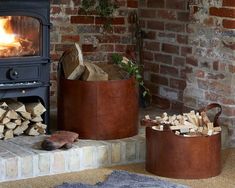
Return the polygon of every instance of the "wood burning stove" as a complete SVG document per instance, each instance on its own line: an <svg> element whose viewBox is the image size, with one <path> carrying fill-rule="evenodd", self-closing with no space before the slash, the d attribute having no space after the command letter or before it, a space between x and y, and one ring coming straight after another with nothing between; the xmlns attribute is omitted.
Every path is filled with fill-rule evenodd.
<svg viewBox="0 0 235 188"><path fill-rule="evenodd" d="M49 98L50 76L50 60L49 56L50 48L49 38L50 20L50 0L5 0L1 0L0 3L0 99L11 98L17 98L20 100L31 100L37 97L43 103L47 111L44 116L44 122L48 125L49 117Z"/></svg>

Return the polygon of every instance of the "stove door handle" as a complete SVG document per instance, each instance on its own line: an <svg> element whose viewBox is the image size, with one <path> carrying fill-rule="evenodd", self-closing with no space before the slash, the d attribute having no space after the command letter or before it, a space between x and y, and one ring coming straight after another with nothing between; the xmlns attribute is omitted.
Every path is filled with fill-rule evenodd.
<svg viewBox="0 0 235 188"><path fill-rule="evenodd" d="M11 80L15 80L18 79L19 75L19 74L16 69L12 68L10 69L9 70L9 77Z"/></svg>

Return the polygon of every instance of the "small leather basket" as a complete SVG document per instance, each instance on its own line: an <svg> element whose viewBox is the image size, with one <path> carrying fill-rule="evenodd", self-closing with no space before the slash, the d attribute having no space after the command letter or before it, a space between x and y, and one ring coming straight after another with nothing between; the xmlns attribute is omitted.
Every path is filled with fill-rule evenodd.
<svg viewBox="0 0 235 188"><path fill-rule="evenodd" d="M177 135L170 129L165 129L161 131L155 130L149 125L146 129L146 170L159 176L174 178L187 179L196 179L213 177L219 175L221 171L221 133L219 132L210 136L202 135L203 136L186 137L182 135ZM221 105L214 103L209 105L204 108L199 110L199 112L203 111L206 112L214 108L218 108L219 110L216 114L214 118L214 126L218 126L218 118L222 111Z"/></svg>

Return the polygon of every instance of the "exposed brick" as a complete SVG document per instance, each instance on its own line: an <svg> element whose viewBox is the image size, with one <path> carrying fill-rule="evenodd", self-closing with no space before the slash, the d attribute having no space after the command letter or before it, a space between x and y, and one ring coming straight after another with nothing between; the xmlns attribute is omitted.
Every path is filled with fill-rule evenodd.
<svg viewBox="0 0 235 188"><path fill-rule="evenodd" d="M58 14L62 12L62 8L60 7L58 7L52 6L50 10L50 13L53 14Z"/></svg>
<svg viewBox="0 0 235 188"><path fill-rule="evenodd" d="M166 77L154 74L151 74L151 82L153 82L155 84L165 85L168 86L168 78Z"/></svg>
<svg viewBox="0 0 235 188"><path fill-rule="evenodd" d="M105 52L113 52L114 50L114 46L110 44L104 44L106 45L102 45L100 46L100 50L104 51Z"/></svg>
<svg viewBox="0 0 235 188"><path fill-rule="evenodd" d="M172 57L173 56L159 53L156 53L155 56L155 61L158 62L168 64L170 64L168 65L172 64Z"/></svg>
<svg viewBox="0 0 235 188"><path fill-rule="evenodd" d="M181 54L180 52L181 56L187 56L188 54L192 54L192 47L184 46L182 46L181 49Z"/></svg>
<svg viewBox="0 0 235 188"><path fill-rule="evenodd" d="M139 12L141 18L155 18L156 16L156 10L153 10L149 9L151 10L147 9L140 9Z"/></svg>
<svg viewBox="0 0 235 188"><path fill-rule="evenodd" d="M82 47L82 51L85 52L92 52L96 51L97 47L96 49L92 44L83 44Z"/></svg>
<svg viewBox="0 0 235 188"><path fill-rule="evenodd" d="M182 68L184 69L180 69L180 78L185 79L186 79L186 68Z"/></svg>
<svg viewBox="0 0 235 188"><path fill-rule="evenodd" d="M159 89L158 85L154 84L151 82L145 81L145 85L150 91L152 95L157 94Z"/></svg>
<svg viewBox="0 0 235 188"><path fill-rule="evenodd" d="M178 32L185 32L185 25L184 24L170 23L166 23L165 26L165 30L169 31Z"/></svg>
<svg viewBox="0 0 235 188"><path fill-rule="evenodd" d="M177 17L178 20L181 21L185 22L189 22L189 16L190 18L189 12L178 12Z"/></svg>
<svg viewBox="0 0 235 188"><path fill-rule="evenodd" d="M164 22L156 21L148 21L147 24L147 28L150 29L160 30L164 30Z"/></svg>
<svg viewBox="0 0 235 188"><path fill-rule="evenodd" d="M64 42L79 42L80 40L80 35L62 35L61 41Z"/></svg>
<svg viewBox="0 0 235 188"><path fill-rule="evenodd" d="M144 62L144 70L146 71L150 71L155 73L159 73L159 64L156 63Z"/></svg>
<svg viewBox="0 0 235 188"><path fill-rule="evenodd" d="M184 80L171 78L170 81L170 87L173 88L182 90L185 89L186 85L186 81Z"/></svg>
<svg viewBox="0 0 235 188"><path fill-rule="evenodd" d="M101 36L97 36L97 40L98 39L100 43L120 43L121 41L121 37L117 35L103 35Z"/></svg>
<svg viewBox="0 0 235 188"><path fill-rule="evenodd" d="M155 103L158 107L159 106L160 109L169 109L171 104L170 105L170 101L168 99L158 96L154 95L152 98L154 105Z"/></svg>
<svg viewBox="0 0 235 188"><path fill-rule="evenodd" d="M186 60L186 64L188 64L194 66L198 66L198 62L197 59L196 59L192 57L187 57Z"/></svg>
<svg viewBox="0 0 235 188"><path fill-rule="evenodd" d="M165 0L148 0L147 5L148 7L153 8L163 8L165 5Z"/></svg>
<svg viewBox="0 0 235 188"><path fill-rule="evenodd" d="M143 53L143 57L145 60L149 60L152 61L153 59L153 53L148 51L144 51Z"/></svg>
<svg viewBox="0 0 235 188"><path fill-rule="evenodd" d="M145 40L146 39L150 39L155 40L156 36L156 32L152 31L150 31L146 32Z"/></svg>
<svg viewBox="0 0 235 188"><path fill-rule="evenodd" d="M116 17L111 20L111 25L124 25L125 23L125 19L122 17ZM105 24L107 20L104 18L100 17L96 17L95 20L95 24Z"/></svg>
<svg viewBox="0 0 235 188"><path fill-rule="evenodd" d="M64 51L71 48L73 45L74 44L56 44L55 46L55 50L58 51Z"/></svg>
<svg viewBox="0 0 235 188"><path fill-rule="evenodd" d="M132 8L138 8L138 1L136 0L127 0L127 7Z"/></svg>
<svg viewBox="0 0 235 188"><path fill-rule="evenodd" d="M181 67L185 66L185 58L183 57L174 57L173 61L173 65L176 66L181 66Z"/></svg>
<svg viewBox="0 0 235 188"><path fill-rule="evenodd" d="M66 14L71 15L77 15L78 13L78 8L66 8L65 11Z"/></svg>
<svg viewBox="0 0 235 188"><path fill-rule="evenodd" d="M114 33L123 34L127 32L127 28L123 26L113 26L113 29Z"/></svg>
<svg viewBox="0 0 235 188"><path fill-rule="evenodd" d="M188 36L187 35L183 35L179 34L178 36L177 34L177 42L181 44L188 44Z"/></svg>
<svg viewBox="0 0 235 188"><path fill-rule="evenodd" d="M213 64L213 70L218 71L219 69L219 62L218 61L214 61Z"/></svg>
<svg viewBox="0 0 235 188"><path fill-rule="evenodd" d="M178 69L174 67L164 65L160 65L160 73L163 74L170 76L178 76Z"/></svg>
<svg viewBox="0 0 235 188"><path fill-rule="evenodd" d="M235 1L231 0L223 0L223 6L234 7L235 7Z"/></svg>
<svg viewBox="0 0 235 188"><path fill-rule="evenodd" d="M71 23L74 24L94 24L94 19L95 21L94 16L71 16Z"/></svg>
<svg viewBox="0 0 235 188"><path fill-rule="evenodd" d="M207 80L205 80L197 79L197 85L199 89L202 89L207 90L208 88L208 84L209 84Z"/></svg>
<svg viewBox="0 0 235 188"><path fill-rule="evenodd" d="M222 23L224 28L231 29L235 29L235 20L230 20L224 19Z"/></svg>
<svg viewBox="0 0 235 188"><path fill-rule="evenodd" d="M167 44L163 43L162 46L162 51L167 53L178 54L179 54L179 46L171 45L172 44Z"/></svg>
<svg viewBox="0 0 235 188"><path fill-rule="evenodd" d="M225 77L225 75L221 73L218 74L214 73L216 74L208 73L207 77L208 79L212 79L217 80L226 78Z"/></svg>
<svg viewBox="0 0 235 188"><path fill-rule="evenodd" d="M235 66L231 65L229 65L229 72L231 73L235 73Z"/></svg>
<svg viewBox="0 0 235 188"><path fill-rule="evenodd" d="M207 19L206 17L203 21L203 24L209 27L210 25L211 27L215 25L214 18L213 17L209 17Z"/></svg>
<svg viewBox="0 0 235 188"><path fill-rule="evenodd" d="M176 12L175 11L167 10L158 10L157 15L159 18L170 20L176 20Z"/></svg>
<svg viewBox="0 0 235 188"><path fill-rule="evenodd" d="M186 10L186 6L187 2L186 0L166 0L166 8L173 9L175 9Z"/></svg>
<svg viewBox="0 0 235 188"><path fill-rule="evenodd" d="M116 44L115 47L115 51L118 52L124 52L122 53L126 52L126 45L120 44Z"/></svg>
<svg viewBox="0 0 235 188"><path fill-rule="evenodd" d="M156 42L145 42L145 49L155 51L159 51L160 49L160 43Z"/></svg>
<svg viewBox="0 0 235 188"><path fill-rule="evenodd" d="M196 70L195 73L195 77L200 78L204 78L205 76L205 71L201 70Z"/></svg>
<svg viewBox="0 0 235 188"><path fill-rule="evenodd" d="M222 8L210 7L209 11L210 15L215 16L222 17L226 17L235 18L235 9L226 8Z"/></svg>
<svg viewBox="0 0 235 188"><path fill-rule="evenodd" d="M179 113L179 114L182 113L183 109L184 103L176 101L171 101L171 107L172 111Z"/></svg>

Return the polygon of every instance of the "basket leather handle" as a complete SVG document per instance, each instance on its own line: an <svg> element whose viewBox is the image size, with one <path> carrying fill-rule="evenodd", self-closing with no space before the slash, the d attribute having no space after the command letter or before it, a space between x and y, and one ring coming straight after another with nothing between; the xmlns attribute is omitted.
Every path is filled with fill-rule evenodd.
<svg viewBox="0 0 235 188"><path fill-rule="evenodd" d="M206 112L214 108L219 108L219 110L216 114L214 118L214 126L219 126L218 121L218 119L222 112L222 108L220 104L216 103L212 103L208 105L207 106L202 108L198 110L201 114L202 111Z"/></svg>

